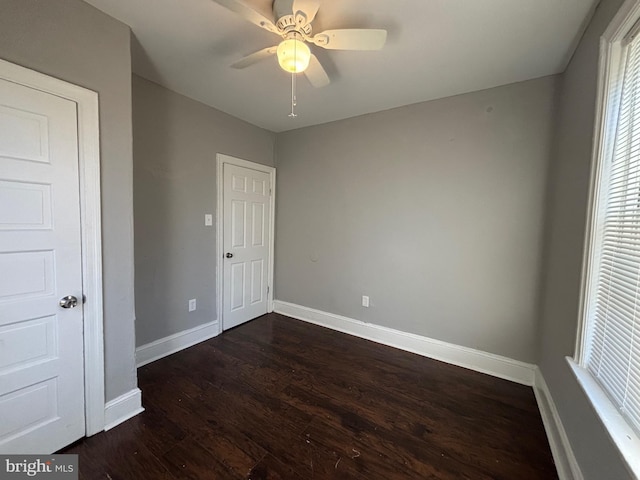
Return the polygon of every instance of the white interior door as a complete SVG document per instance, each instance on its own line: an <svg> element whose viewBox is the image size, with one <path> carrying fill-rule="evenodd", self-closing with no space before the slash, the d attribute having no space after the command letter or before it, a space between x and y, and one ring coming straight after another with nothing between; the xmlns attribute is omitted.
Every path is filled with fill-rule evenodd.
<svg viewBox="0 0 640 480"><path fill-rule="evenodd" d="M224 249L223 286L223 329L228 329L266 313L268 308L268 275L270 248L270 175L259 171L225 163L223 167L223 243Z"/></svg>
<svg viewBox="0 0 640 480"><path fill-rule="evenodd" d="M77 119L76 104L68 100L5 80L0 80L0 453L51 453L84 436L83 322ZM59 301L66 296L77 297L77 306L73 309L71 298L63 309Z"/></svg>

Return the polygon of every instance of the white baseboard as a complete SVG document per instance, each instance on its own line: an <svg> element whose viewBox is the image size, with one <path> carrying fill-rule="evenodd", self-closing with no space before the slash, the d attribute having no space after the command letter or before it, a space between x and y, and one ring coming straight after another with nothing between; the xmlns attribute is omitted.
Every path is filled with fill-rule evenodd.
<svg viewBox="0 0 640 480"><path fill-rule="evenodd" d="M159 359L172 354L218 335L219 331L219 324L217 320L159 339L136 348L136 360L137 368Z"/></svg>
<svg viewBox="0 0 640 480"><path fill-rule="evenodd" d="M536 366L535 375L534 391L554 460L558 474L560 480L583 480L583 476L580 469L572 449L560 417L550 392L540 369Z"/></svg>
<svg viewBox="0 0 640 480"><path fill-rule="evenodd" d="M284 315L343 332L379 343L469 369L530 386L534 384L535 365L518 361L505 357L433 339L426 337L368 323L290 303L276 300L274 304L274 311Z"/></svg>
<svg viewBox="0 0 640 480"><path fill-rule="evenodd" d="M144 411L142 404L142 391L138 388L134 388L128 392L110 401L105 404L105 425L104 430L106 431Z"/></svg>

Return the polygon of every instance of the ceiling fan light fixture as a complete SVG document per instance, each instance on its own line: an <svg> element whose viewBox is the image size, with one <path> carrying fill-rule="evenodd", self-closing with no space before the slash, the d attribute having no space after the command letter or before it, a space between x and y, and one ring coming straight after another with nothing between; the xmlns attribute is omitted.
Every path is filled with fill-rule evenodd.
<svg viewBox="0 0 640 480"><path fill-rule="evenodd" d="M309 64L311 53L309 47L303 42L294 38L284 39L278 46L277 51L278 60L282 69L290 73L300 73L305 71Z"/></svg>

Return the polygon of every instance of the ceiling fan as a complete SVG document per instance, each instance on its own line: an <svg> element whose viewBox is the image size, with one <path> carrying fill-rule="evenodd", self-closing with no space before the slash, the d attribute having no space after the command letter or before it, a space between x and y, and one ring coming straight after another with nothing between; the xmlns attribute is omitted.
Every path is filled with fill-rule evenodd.
<svg viewBox="0 0 640 480"><path fill-rule="evenodd" d="M324 87L330 83L329 77L317 58L311 51L307 43L311 43L321 48L339 50L380 50L384 45L388 33L383 29L348 29L326 30L320 33L312 34L312 23L320 6L320 0L274 0L272 14L268 17L249 6L242 0L213 0L219 4L238 14L252 23L284 38L278 45L265 48L251 54L232 64L233 68L241 69L252 65L273 55L277 55L280 66L289 73L303 73L314 87Z"/></svg>

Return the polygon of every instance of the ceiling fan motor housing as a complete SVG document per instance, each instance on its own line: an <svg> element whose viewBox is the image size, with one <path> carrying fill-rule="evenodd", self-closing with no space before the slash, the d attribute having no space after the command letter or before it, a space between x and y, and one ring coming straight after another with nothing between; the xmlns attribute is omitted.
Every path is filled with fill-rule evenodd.
<svg viewBox="0 0 640 480"><path fill-rule="evenodd" d="M311 36L312 28L310 23L303 23L307 20L302 15L298 15L299 21L296 20L293 15L290 14L280 18L276 23L276 26L281 34L285 34L294 31L308 38Z"/></svg>
<svg viewBox="0 0 640 480"><path fill-rule="evenodd" d="M294 0L275 0L273 6L273 11L276 22L276 26L279 31L283 35L292 31L295 31L304 36L309 37L312 31L311 24L304 11L293 12Z"/></svg>

